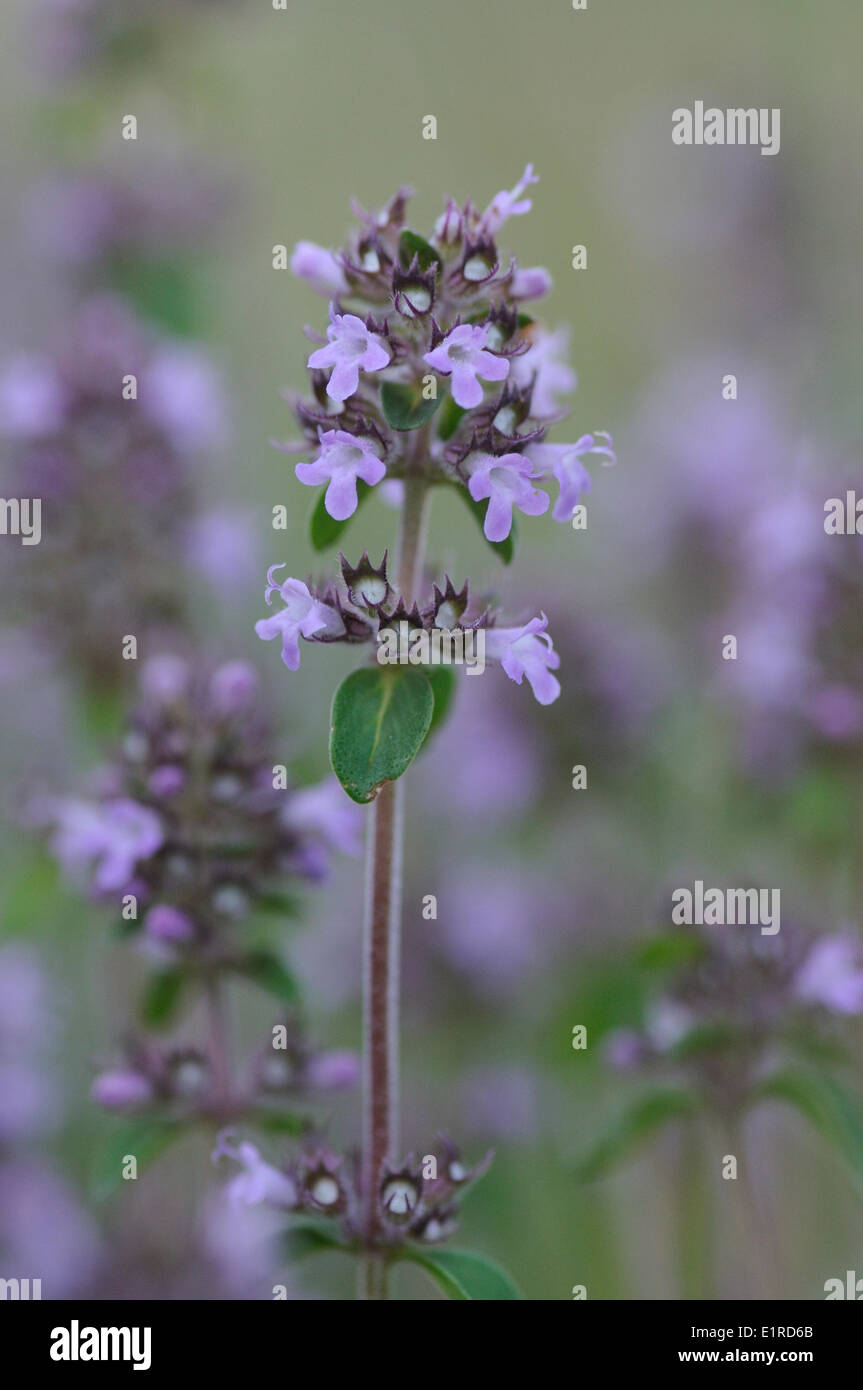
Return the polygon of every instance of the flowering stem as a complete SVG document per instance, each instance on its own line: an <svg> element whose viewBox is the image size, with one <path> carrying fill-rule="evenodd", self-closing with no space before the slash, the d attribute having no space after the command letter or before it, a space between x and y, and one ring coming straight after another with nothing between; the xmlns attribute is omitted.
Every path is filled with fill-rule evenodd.
<svg viewBox="0 0 863 1390"><path fill-rule="evenodd" d="M206 983L206 1004L209 1038L209 1054L212 1071L214 1104L217 1112L226 1115L230 1112L232 1101L232 1081L227 1036L228 1031L223 984L218 974L213 972Z"/></svg>
<svg viewBox="0 0 863 1390"><path fill-rule="evenodd" d="M385 1162L396 1163L399 1138L399 1027L401 872L403 816L403 780L384 783L371 806L367 840L363 999L364 1003L363 1096L363 1188L365 1204L365 1234L369 1252L361 1262L359 1292L362 1299L382 1299L387 1296L384 1258L372 1252L380 1230L377 1197L381 1171ZM407 478L399 534L398 587L408 606L413 600L422 563L427 484L422 477Z"/></svg>

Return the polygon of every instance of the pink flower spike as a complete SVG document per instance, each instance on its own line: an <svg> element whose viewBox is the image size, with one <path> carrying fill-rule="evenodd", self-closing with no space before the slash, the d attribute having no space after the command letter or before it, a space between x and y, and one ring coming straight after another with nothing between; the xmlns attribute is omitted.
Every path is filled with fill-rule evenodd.
<svg viewBox="0 0 863 1390"><path fill-rule="evenodd" d="M266 641L282 636L282 660L289 670L296 671L300 665L299 636L309 639L319 636L341 636L345 630L341 617L335 609L314 597L305 583L291 577L279 586L274 584L272 578L274 570L283 566L273 566L268 573L268 587L264 596L270 604L272 592L277 592L286 606L271 617L258 621L255 625L256 635Z"/></svg>
<svg viewBox="0 0 863 1390"><path fill-rule="evenodd" d="M548 495L530 485L535 475L530 460L522 454L511 453L500 456L480 454L474 456L468 486L471 497L476 501L489 500L484 523L484 534L490 542L500 542L509 536L512 525L514 507L531 516L542 515L549 507Z"/></svg>
<svg viewBox="0 0 863 1390"><path fill-rule="evenodd" d="M424 361L436 371L452 377L452 394L456 404L465 409L470 409L480 404L483 398L483 390L478 378L488 381L502 381L508 376L510 365L508 360L497 356L487 350L488 327L465 324L455 327L436 348L424 355Z"/></svg>
<svg viewBox="0 0 863 1390"><path fill-rule="evenodd" d="M330 305L331 323L327 330L328 344L310 355L307 365L311 368L333 368L327 387L327 395L341 403L355 393L358 387L360 370L376 371L388 366L390 355L379 336L369 330L360 318L353 314L338 315Z"/></svg>
<svg viewBox="0 0 863 1390"><path fill-rule="evenodd" d="M486 659L500 664L508 677L518 684L526 677L538 702L543 705L550 705L560 694L560 683L551 673L559 667L560 660L546 631L548 621L544 613L519 628L501 629L491 628L486 631Z"/></svg>
<svg viewBox="0 0 863 1390"><path fill-rule="evenodd" d="M343 430L333 430L322 433L320 454L312 463L298 463L294 471L300 482L310 486L328 482L325 503L326 510L335 520L344 521L355 512L358 504L357 478L372 486L380 482L386 474L386 468L375 452L370 441L353 435Z"/></svg>

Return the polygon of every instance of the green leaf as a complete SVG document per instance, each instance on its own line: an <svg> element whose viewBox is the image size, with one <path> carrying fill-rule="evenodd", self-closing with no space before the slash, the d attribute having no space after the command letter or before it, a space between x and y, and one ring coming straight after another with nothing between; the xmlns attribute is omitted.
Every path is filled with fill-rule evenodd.
<svg viewBox="0 0 863 1390"><path fill-rule="evenodd" d="M154 320L179 336L191 336L200 331L201 301L195 286L196 269L192 264L176 261L138 257L116 260L110 270L113 285L139 309L143 316Z"/></svg>
<svg viewBox="0 0 863 1390"><path fill-rule="evenodd" d="M270 892L265 892L256 895L254 901L255 910L267 914L271 914L295 919L301 915L301 900L296 896L284 893Z"/></svg>
<svg viewBox="0 0 863 1390"><path fill-rule="evenodd" d="M346 1251L347 1248L331 1225L322 1221L308 1220L292 1224L279 1240L282 1256L292 1262L302 1259L314 1254L333 1249Z"/></svg>
<svg viewBox="0 0 863 1390"><path fill-rule="evenodd" d="M654 970L673 970L690 964L704 954L705 948L694 932L666 932L653 937L638 950L636 957L638 964L645 969Z"/></svg>
<svg viewBox="0 0 863 1390"><path fill-rule="evenodd" d="M123 1180L123 1167L125 1158L130 1155L137 1159L139 1178L142 1167L151 1163L188 1130L181 1122L150 1118L123 1123L113 1127L105 1136L90 1175L90 1187L93 1200L104 1201L114 1192Z"/></svg>
<svg viewBox="0 0 863 1390"><path fill-rule="evenodd" d="M759 1085L752 1099L776 1099L792 1106L833 1146L851 1168L857 1178L863 1181L863 1108L860 1098L826 1073L814 1069L789 1067L770 1076Z"/></svg>
<svg viewBox="0 0 863 1390"><path fill-rule="evenodd" d="M335 545L352 519L339 521L331 517L325 506L326 487L320 493L314 505L309 520L309 533L311 544L315 550L321 551ZM372 489L363 480L357 479L358 510Z"/></svg>
<svg viewBox="0 0 863 1390"><path fill-rule="evenodd" d="M157 972L149 981L143 993L141 1004L141 1019L147 1025L154 1028L166 1027L176 1015L183 992L188 982L188 975L178 967Z"/></svg>
<svg viewBox="0 0 863 1390"><path fill-rule="evenodd" d="M250 1123L268 1133L279 1134L288 1134L295 1137L299 1137L306 1133L310 1123L308 1117L291 1112L265 1108L256 1111L250 1119Z"/></svg>
<svg viewBox="0 0 863 1390"><path fill-rule="evenodd" d="M466 413L465 409L457 405L450 393L444 399L437 426L438 437L445 442L449 440L455 432L461 420Z"/></svg>
<svg viewBox="0 0 863 1390"><path fill-rule="evenodd" d="M619 1163L634 1153L645 1140L673 1120L689 1118L697 1109L697 1099L692 1092L681 1088L659 1088L641 1096L618 1116L610 1126L581 1158L576 1165L577 1178L583 1182L590 1182L605 1176Z"/></svg>
<svg viewBox="0 0 863 1390"><path fill-rule="evenodd" d="M384 381L381 386L381 403L385 419L392 428L402 432L415 430L427 422L434 414L440 403L440 396L429 399L424 398L421 385Z"/></svg>
<svg viewBox="0 0 863 1390"><path fill-rule="evenodd" d="M261 948L250 953L239 962L237 970L285 1004L294 1005L300 1001L300 991L296 979L283 962L274 952Z"/></svg>
<svg viewBox="0 0 863 1390"><path fill-rule="evenodd" d="M31 854L16 845L4 869L2 898L0 902L3 935L15 935L31 933L43 926L53 907L55 911L59 877L57 863L42 852Z"/></svg>
<svg viewBox="0 0 863 1390"><path fill-rule="evenodd" d="M380 666L357 670L347 677L335 692L331 714L330 753L333 770L347 793L353 800L362 804L372 800L383 783L400 777L416 756L429 729L434 707L432 688L423 671L399 666Z"/></svg>
<svg viewBox="0 0 863 1390"><path fill-rule="evenodd" d="M422 1267L450 1299L474 1301L516 1301L522 1297L517 1287L506 1272L495 1263L473 1252L447 1249L422 1251L408 1247L398 1257Z"/></svg>
<svg viewBox="0 0 863 1390"><path fill-rule="evenodd" d="M471 512L483 533L483 537L492 550L497 553L504 564L509 565L513 557L516 534L516 525L514 517L509 537L499 542L491 542L485 537L484 530L485 517L489 502L485 500L481 501L474 500L464 486L457 485L457 490Z"/></svg>
<svg viewBox="0 0 863 1390"><path fill-rule="evenodd" d="M430 244L417 234L405 228L401 233L399 239L399 259L403 269L408 270L415 254L417 256L420 270L425 272L432 264L439 268L442 264L440 255Z"/></svg>
<svg viewBox="0 0 863 1390"><path fill-rule="evenodd" d="M436 729L442 725L448 714L456 687L456 678L453 667L439 665L427 667L424 673L432 689L434 700L434 707L431 721L426 739L426 743Z"/></svg>

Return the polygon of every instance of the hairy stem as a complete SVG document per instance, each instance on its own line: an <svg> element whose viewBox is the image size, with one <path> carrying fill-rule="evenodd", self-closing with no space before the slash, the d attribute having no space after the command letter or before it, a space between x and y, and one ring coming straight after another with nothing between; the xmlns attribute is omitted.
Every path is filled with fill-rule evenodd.
<svg viewBox="0 0 863 1390"><path fill-rule="evenodd" d="M383 784L370 809L367 841L363 995L364 1013L363 1086L363 1188L365 1203L365 1234L369 1252L361 1262L359 1292L361 1298L380 1299L387 1297L384 1259L373 1251L380 1232L376 1198L384 1162L396 1163L399 1138L399 1028L401 872L403 809L403 779ZM414 599L422 564L427 484L422 477L409 477L405 484L405 498L400 524L397 585L408 607Z"/></svg>

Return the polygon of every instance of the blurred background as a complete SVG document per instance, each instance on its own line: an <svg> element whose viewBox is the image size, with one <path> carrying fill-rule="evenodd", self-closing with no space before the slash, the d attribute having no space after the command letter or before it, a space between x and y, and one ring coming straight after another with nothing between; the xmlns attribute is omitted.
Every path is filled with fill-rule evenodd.
<svg viewBox="0 0 863 1390"><path fill-rule="evenodd" d="M272 260L274 245L342 244L353 198L374 209L405 183L417 189L409 224L427 236L447 194L483 206L534 162L533 209L502 236L523 266L546 265L555 281L542 318L568 327L579 382L571 418L552 438L610 429L620 463L594 475L586 533L538 520L521 526L516 562L504 571L453 501L434 499L429 562L519 612L545 610L561 659L562 698L546 709L498 672L460 684L452 720L410 778L404 921L404 1140L419 1153L438 1129L495 1163L466 1205L459 1240L499 1258L531 1299L589 1299L823 1297L825 1280L863 1267L861 836L863 829L863 539L824 535L824 502L862 484L859 366L862 100L855 66L863 25L855 0L747 0L516 4L292 3L275 12L267 1L9 0L0 18L4 144L0 347L3 495L46 497L41 546L0 536L3 851L0 863L0 1275L44 1275L46 1296L264 1298L278 1274L296 1297L350 1298L352 1277L336 1256L274 1274L262 1232L233 1229L206 1135L193 1134L107 1198L95 1178L110 1122L89 1096L93 1075L127 1030L147 964L112 937L110 914L58 870L35 805L79 793L115 747L136 682L118 654L123 633L146 631L149 646L253 663L275 716L274 752L303 784L325 776L329 695L353 663L347 651L309 645L296 675L254 637L268 565L287 561L291 575L326 568L307 542L308 501L270 440L297 437L282 390L305 385L305 323L322 330L326 305ZM358 1049L362 862L342 858L282 936L318 1041ZM685 941L671 926L671 891L701 878L707 885L780 888L783 927L776 939L729 927ZM672 145L671 110L694 103L781 109L781 153ZM155 409L139 465L118 477L99 382L126 359L150 374ZM375 556L392 541L393 512L375 502L350 534ZM331 1131L341 1145L357 1139L356 1095L333 1102ZM69 454L33 442L34 422L54 417ZM428 1296L420 1276L402 1275L403 1297ZM737 662L721 659L724 635L738 636ZM738 1181L722 1178L723 1155L739 1157ZM138 117L137 141L120 138L127 113ZM422 896L434 893L438 920L423 920ZM287 507L288 530L272 529L275 506ZM437 140L421 138L426 115L437 116ZM737 376L737 400L721 396L726 374ZM588 788L572 789L576 764L587 766ZM251 1036L254 1002L236 1004Z"/></svg>

